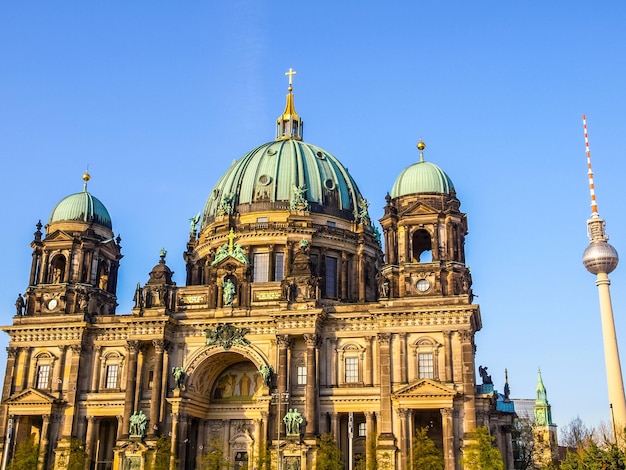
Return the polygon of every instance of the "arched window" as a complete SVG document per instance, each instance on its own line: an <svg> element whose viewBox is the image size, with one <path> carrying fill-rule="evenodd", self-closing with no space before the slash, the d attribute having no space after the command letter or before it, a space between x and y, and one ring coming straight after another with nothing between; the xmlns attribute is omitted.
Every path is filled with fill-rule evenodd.
<svg viewBox="0 0 626 470"><path fill-rule="evenodd" d="M104 360L102 362L102 368L101 372L102 376L101 384L103 384L102 389L109 390L118 390L122 387L120 386L123 361L123 357L117 352L110 352L104 356Z"/></svg>
<svg viewBox="0 0 626 470"><path fill-rule="evenodd" d="M412 261L420 263L431 262L432 260L432 244L431 237L428 231L424 229L419 229L412 234Z"/></svg>
<svg viewBox="0 0 626 470"><path fill-rule="evenodd" d="M417 379L433 379L438 380L438 352L440 345L430 338L423 338L416 341L413 346L414 347L415 365L416 375Z"/></svg>
<svg viewBox="0 0 626 470"><path fill-rule="evenodd" d="M36 374L34 384L36 389L48 390L52 387L51 381L55 357L46 352L42 352L35 357L35 372Z"/></svg>
<svg viewBox="0 0 626 470"><path fill-rule="evenodd" d="M52 260L51 264L50 275L48 283L55 284L64 282L65 278L66 260L63 255L56 255Z"/></svg>
<svg viewBox="0 0 626 470"><path fill-rule="evenodd" d="M363 357L365 348L355 343L348 343L339 350L340 372L340 384L347 385L363 384Z"/></svg>

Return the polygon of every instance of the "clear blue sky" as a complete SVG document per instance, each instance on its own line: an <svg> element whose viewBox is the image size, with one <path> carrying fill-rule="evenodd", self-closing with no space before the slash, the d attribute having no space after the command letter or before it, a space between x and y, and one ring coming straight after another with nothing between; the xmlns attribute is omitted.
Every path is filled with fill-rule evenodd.
<svg viewBox="0 0 626 470"><path fill-rule="evenodd" d="M625 175L626 130L626 5L621 2L552 1L548 2L422 2L280 2L253 0L210 2L151 1L65 2L7 1L0 3L0 245L3 251L0 284L1 324L11 324L16 295L26 288L36 221L46 222L53 207L64 196L82 190L81 175L88 164L92 179L88 189L107 206L124 252L118 289L119 313L129 313L135 284L145 282L162 246L179 285L185 284L183 259L190 218L199 212L217 179L233 161L258 144L274 139L275 119L283 108L287 82L283 72L293 66L297 109L305 122L305 140L329 150L347 166L369 202L373 218L381 217L384 198L400 171L418 158L415 145L421 136L427 142L426 159L439 165L451 176L470 225L466 247L484 327L477 335L477 364L487 365L497 387L502 390L507 367L513 397L533 398L540 365L557 425L563 426L578 415L589 425L609 419L597 291L593 276L584 270L580 256L587 245L586 220L590 213L581 113L587 114L599 207L613 245L626 254L626 220L620 198ZM611 276L618 337L626 363L626 259Z"/></svg>

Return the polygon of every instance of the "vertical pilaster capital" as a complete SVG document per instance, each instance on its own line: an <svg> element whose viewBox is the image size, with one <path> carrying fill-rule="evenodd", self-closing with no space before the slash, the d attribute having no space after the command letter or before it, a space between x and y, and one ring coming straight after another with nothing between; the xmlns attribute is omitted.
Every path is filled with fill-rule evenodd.
<svg viewBox="0 0 626 470"><path fill-rule="evenodd" d="M139 350L140 346L140 342L135 340L131 340L127 341L126 347L129 353L132 354L137 354Z"/></svg>
<svg viewBox="0 0 626 470"><path fill-rule="evenodd" d="M157 354L163 354L165 347L165 341L161 339L156 339L151 341L156 353Z"/></svg>
<svg viewBox="0 0 626 470"><path fill-rule="evenodd" d="M378 333L377 337L378 341L381 345L384 345L389 346L391 338L391 335L388 333Z"/></svg>
<svg viewBox="0 0 626 470"><path fill-rule="evenodd" d="M283 349L290 348L292 343L292 339L290 335L285 334L281 334L276 336L279 348Z"/></svg>
<svg viewBox="0 0 626 470"><path fill-rule="evenodd" d="M20 350L16 347L7 347L6 349L8 357L8 358L13 359L15 359L16 358L19 351Z"/></svg>
<svg viewBox="0 0 626 470"><path fill-rule="evenodd" d="M307 348L314 348L318 347L320 337L316 334L303 334L303 337L305 341Z"/></svg>
<svg viewBox="0 0 626 470"><path fill-rule="evenodd" d="M82 345L78 344L74 344L69 346L72 351L73 354L80 355L81 352L83 348L82 349Z"/></svg>
<svg viewBox="0 0 626 470"><path fill-rule="evenodd" d="M448 418L452 418L454 414L454 409L452 408L441 408L440 411L442 418L446 419Z"/></svg>

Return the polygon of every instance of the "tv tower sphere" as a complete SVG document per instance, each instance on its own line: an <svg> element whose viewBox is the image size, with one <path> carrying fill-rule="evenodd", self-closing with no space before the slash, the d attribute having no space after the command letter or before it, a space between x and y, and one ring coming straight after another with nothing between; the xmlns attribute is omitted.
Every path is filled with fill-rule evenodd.
<svg viewBox="0 0 626 470"><path fill-rule="evenodd" d="M611 245L605 241L595 241L590 243L584 252L583 257L583 263L585 267L590 273L595 274L603 273L608 274L612 272L617 266L619 259L616 249Z"/></svg>

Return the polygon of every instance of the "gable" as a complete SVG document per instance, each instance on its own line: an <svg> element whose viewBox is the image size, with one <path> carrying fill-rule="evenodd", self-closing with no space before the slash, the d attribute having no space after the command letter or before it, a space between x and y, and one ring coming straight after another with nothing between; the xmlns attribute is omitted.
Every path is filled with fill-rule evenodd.
<svg viewBox="0 0 626 470"><path fill-rule="evenodd" d="M439 211L421 201L418 201L413 204L408 206L408 207L401 211L400 215L401 217L414 216L431 215L435 215L439 214Z"/></svg>
<svg viewBox="0 0 626 470"><path fill-rule="evenodd" d="M453 398L457 395L456 391L435 381L428 379L422 379L417 382L408 385L400 389L393 394L393 399L406 399L443 398Z"/></svg>
<svg viewBox="0 0 626 470"><path fill-rule="evenodd" d="M28 389L21 391L6 400L3 404L12 405L24 406L47 405L51 405L59 402L56 398L49 394L40 390L29 388Z"/></svg>

